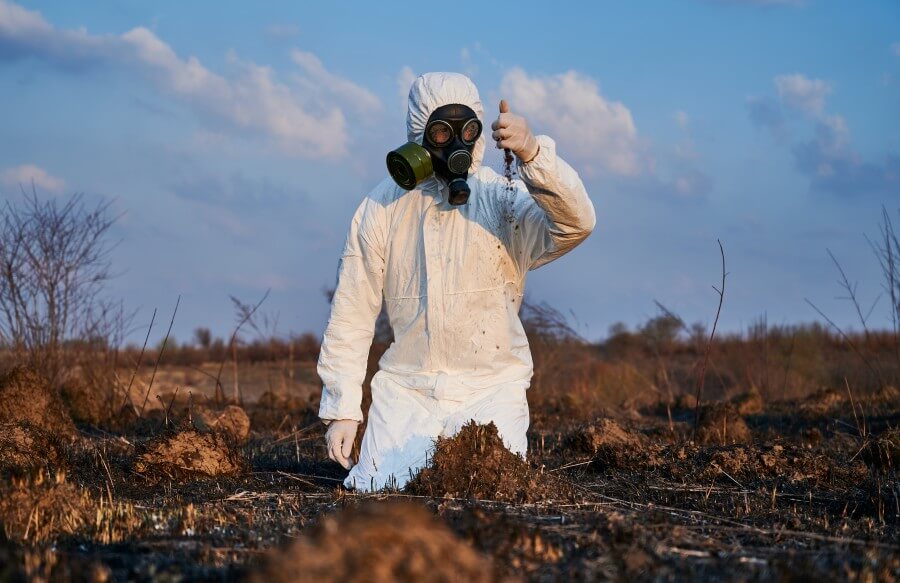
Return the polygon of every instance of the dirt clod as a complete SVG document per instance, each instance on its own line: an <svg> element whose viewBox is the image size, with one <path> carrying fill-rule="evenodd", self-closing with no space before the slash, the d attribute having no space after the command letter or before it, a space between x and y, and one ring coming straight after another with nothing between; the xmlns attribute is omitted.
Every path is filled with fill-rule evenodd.
<svg viewBox="0 0 900 583"><path fill-rule="evenodd" d="M42 430L28 423L0 423L0 472L13 472L20 473L40 467L47 463L55 465L59 464L63 457L57 440Z"/></svg>
<svg viewBox="0 0 900 583"><path fill-rule="evenodd" d="M566 445L575 451L592 456L599 461L610 467L625 467L632 459L636 455L643 451L647 441L643 435L626 430L618 423L612 419L603 418L576 430L567 437Z"/></svg>
<svg viewBox="0 0 900 583"><path fill-rule="evenodd" d="M285 550L272 555L267 563L248 579L254 583L283 583L304 581L333 582L392 582L443 581L489 582L498 580L492 563L455 535L422 507L408 503L372 503L326 517L311 534L301 537Z"/></svg>
<svg viewBox="0 0 900 583"><path fill-rule="evenodd" d="M732 404L719 404L705 406L701 409L699 423L696 436L699 443L706 444L713 444L746 443L752 440L752 436L748 426Z"/></svg>
<svg viewBox="0 0 900 583"><path fill-rule="evenodd" d="M70 438L75 436L75 428L71 418L59 395L52 388L48 382L36 373L24 367L16 367L0 378L0 421L9 423L26 422L55 436Z"/></svg>
<svg viewBox="0 0 900 583"><path fill-rule="evenodd" d="M505 447L494 424L479 425L472 421L463 427L457 435L451 438L439 438L431 464L420 472L407 486L407 490L413 493L426 496L508 501L521 503L572 498L571 489L553 477L534 469L524 460Z"/></svg>
<svg viewBox="0 0 900 583"><path fill-rule="evenodd" d="M193 429L185 429L173 433L165 434L152 440L138 457L134 467L136 472L152 480L168 479L178 481L189 481L206 477L237 475L243 470L244 462L240 453L229 439L220 433L202 433Z"/></svg>

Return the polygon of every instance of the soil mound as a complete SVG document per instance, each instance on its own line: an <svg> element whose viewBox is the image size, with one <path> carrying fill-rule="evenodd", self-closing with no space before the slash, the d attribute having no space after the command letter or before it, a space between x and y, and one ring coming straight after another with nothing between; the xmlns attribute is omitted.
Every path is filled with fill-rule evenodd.
<svg viewBox="0 0 900 583"><path fill-rule="evenodd" d="M202 431L208 431L221 432L235 441L240 442L244 441L249 437L251 421L244 409L236 405L229 405L219 411L203 407L196 409L193 416L194 426Z"/></svg>
<svg viewBox="0 0 900 583"><path fill-rule="evenodd" d="M438 439L431 464L422 470L407 486L407 490L415 494L437 497L466 498L481 500L498 500L519 503L526 503L556 499L572 499L574 495L570 487L551 476L535 470L523 459L505 447L494 423L479 425L471 420L455 437Z"/></svg>
<svg viewBox="0 0 900 583"><path fill-rule="evenodd" d="M60 396L51 388L48 382L36 373L23 367L17 367L0 377L0 422L26 422L40 429L56 436L73 438L75 434L75 427Z"/></svg>
<svg viewBox="0 0 900 583"><path fill-rule="evenodd" d="M47 464L58 465L63 458L59 442L45 432L27 423L0 423L0 473L11 472L19 473L38 468Z"/></svg>
<svg viewBox="0 0 900 583"><path fill-rule="evenodd" d="M750 430L736 408L731 404L718 404L705 406L701 409L699 423L697 429L696 438L699 443L723 445L733 443L746 443L751 441L752 437Z"/></svg>
<svg viewBox="0 0 900 583"><path fill-rule="evenodd" d="M830 389L823 389L807 397L800 405L800 410L805 413L813 416L824 415L844 403L844 396L836 390Z"/></svg>
<svg viewBox="0 0 900 583"><path fill-rule="evenodd" d="M565 445L576 452L593 456L599 461L608 466L618 468L628 466L635 456L641 452L647 444L647 440L643 435L626 430L613 419L605 418L579 428L569 435L565 441Z"/></svg>
<svg viewBox="0 0 900 583"><path fill-rule="evenodd" d="M273 555L259 571L250 575L249 581L253 583L285 583L305 581L332 582L370 582L375 583L433 581L445 582L464 581L475 583L499 580L491 562L455 535L422 507L408 503L372 503L355 509L347 509L334 516L327 516L312 533L301 537L286 549Z"/></svg>
<svg viewBox="0 0 900 583"><path fill-rule="evenodd" d="M739 415L755 415L764 412L765 405L762 397L757 390L753 389L739 394L731 399L731 403L735 408Z"/></svg>
<svg viewBox="0 0 900 583"><path fill-rule="evenodd" d="M134 466L136 472L149 479L156 481L165 479L183 482L209 477L238 475L244 469L244 460L232 441L220 433L202 433L194 429L184 429L164 434L151 440L138 457Z"/></svg>

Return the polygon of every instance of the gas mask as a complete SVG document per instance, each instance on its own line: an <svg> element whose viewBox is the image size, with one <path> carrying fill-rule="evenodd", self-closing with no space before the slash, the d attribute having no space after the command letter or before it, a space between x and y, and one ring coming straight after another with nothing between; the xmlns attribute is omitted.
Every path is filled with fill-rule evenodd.
<svg viewBox="0 0 900 583"><path fill-rule="evenodd" d="M412 141L388 153L386 162L389 173L398 185L410 191L433 174L449 182L449 204L462 205L468 201L470 190L467 181L468 170L472 163L472 150L482 131L482 125L472 108L459 104L448 104L435 109L427 121L422 146Z"/></svg>

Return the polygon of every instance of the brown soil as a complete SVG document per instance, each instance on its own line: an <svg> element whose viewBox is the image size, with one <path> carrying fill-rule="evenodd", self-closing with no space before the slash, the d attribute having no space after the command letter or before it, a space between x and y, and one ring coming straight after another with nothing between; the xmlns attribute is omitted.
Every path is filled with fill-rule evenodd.
<svg viewBox="0 0 900 583"><path fill-rule="evenodd" d="M16 367L0 378L0 422L26 422L55 436L73 438L76 432L75 427L67 410L60 397L41 376L23 367Z"/></svg>
<svg viewBox="0 0 900 583"><path fill-rule="evenodd" d="M250 420L246 412L241 407L234 405L229 405L220 411L203 407L196 408L193 413L193 421L196 428L202 431L212 431L221 432L235 441L240 442L245 441L250 433Z"/></svg>
<svg viewBox="0 0 900 583"><path fill-rule="evenodd" d="M764 402L762 397L758 391L754 390L750 390L739 394L731 399L731 403L736 409L739 415L755 415L764 412Z"/></svg>
<svg viewBox="0 0 900 583"><path fill-rule="evenodd" d="M30 470L49 464L58 466L63 458L60 448L60 444L52 436L28 423L0 423L0 472L14 472L19 473Z"/></svg>
<svg viewBox="0 0 900 583"><path fill-rule="evenodd" d="M732 443L746 443L751 441L752 437L749 427L733 405L719 403L702 407L696 437L699 443L706 444L717 444L722 445Z"/></svg>
<svg viewBox="0 0 900 583"><path fill-rule="evenodd" d="M220 433L202 433L193 429L184 429L176 432L164 434L151 440L144 448L144 452L138 456L134 466L136 472L153 481L166 479L183 482L209 477L239 475L244 467L244 462L240 453L229 439Z"/></svg>
<svg viewBox="0 0 900 583"><path fill-rule="evenodd" d="M813 394L806 398L800 405L800 410L809 415L816 416L826 414L844 403L845 396L833 389L824 389Z"/></svg>
<svg viewBox="0 0 900 583"><path fill-rule="evenodd" d="M726 483L735 478L748 484L760 479L773 478L780 478L792 483L826 484L836 481L845 485L858 485L865 481L867 472L864 464L860 461L838 464L828 457L793 447L786 448L780 445L762 447L739 445L717 451L710 456L706 468L699 473L702 480L715 479L725 474L722 481Z"/></svg>
<svg viewBox="0 0 900 583"><path fill-rule="evenodd" d="M644 451L647 445L647 440L643 435L626 430L613 419L605 418L579 428L570 434L565 441L565 445L574 451L593 456L595 460L611 467L625 467L637 455Z"/></svg>
<svg viewBox="0 0 900 583"><path fill-rule="evenodd" d="M60 388L61 397L69 412L72 419L76 422L98 426L107 421L110 416L110 411L108 399L101 398L100 392L90 386L78 377L67 380Z"/></svg>
<svg viewBox="0 0 900 583"><path fill-rule="evenodd" d="M370 503L357 508L352 508L325 518L313 532L301 537L285 550L272 555L267 563L248 579L254 583L286 583L303 581L332 582L368 582L375 583L433 581L438 582L464 581L475 583L499 580L492 563L436 520L424 507L408 503Z"/></svg>
<svg viewBox="0 0 900 583"><path fill-rule="evenodd" d="M420 472L407 486L407 491L415 494L438 497L504 501L521 503L574 498L571 489L551 476L533 468L524 460L505 447L494 424L479 425L472 421L463 427L457 435L451 438L439 438L436 447L431 464Z"/></svg>

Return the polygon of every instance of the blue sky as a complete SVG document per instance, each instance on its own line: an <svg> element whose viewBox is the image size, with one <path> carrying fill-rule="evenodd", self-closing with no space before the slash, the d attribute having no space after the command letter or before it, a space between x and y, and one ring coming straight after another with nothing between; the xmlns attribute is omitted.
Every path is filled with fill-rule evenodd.
<svg viewBox="0 0 900 583"><path fill-rule="evenodd" d="M405 96L414 75L433 70L463 71L474 79L491 118L501 96L538 131L556 138L560 154L581 172L598 213L598 228L581 248L529 276L528 294L570 314L586 337L601 338L615 321L636 325L655 313L657 299L689 321L712 321L719 268L717 237L725 244L729 273L722 327L736 331L765 313L772 324L816 319L804 298L811 299L842 324L853 325L852 311L840 295L826 249L832 249L868 302L880 294L879 270L863 235L876 233L882 204L900 221L900 4L895 1L708 0L566 3L456 3L458 19L435 3L385 9L381 4L269 2L0 2L0 198L17 200L19 184L34 181L42 195L64 197L74 192L111 199L122 217L115 229L117 278L110 288L146 322L155 306L165 315L183 295L174 333L184 340L201 324L223 335L234 321L229 294L250 302L273 289L263 311L278 318L280 331L321 331L329 309L321 290L334 282L336 263L352 211L369 189L382 179L384 154L404 141ZM875 324L888 324L884 298L872 313ZM500 165L495 150L485 162Z"/></svg>

